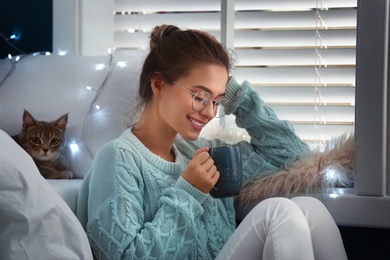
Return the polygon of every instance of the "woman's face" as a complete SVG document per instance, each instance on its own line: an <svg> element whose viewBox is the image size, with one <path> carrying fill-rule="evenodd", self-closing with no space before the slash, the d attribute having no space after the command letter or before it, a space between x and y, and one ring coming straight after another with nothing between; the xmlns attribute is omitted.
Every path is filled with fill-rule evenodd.
<svg viewBox="0 0 390 260"><path fill-rule="evenodd" d="M176 80L177 84L165 85L162 91L159 99L158 108L159 117L164 121L164 128L176 135L178 133L188 140L196 140L199 136L201 131L206 124L215 117L215 112L212 102L201 111L194 111L192 104L193 99L193 95L178 85L179 84L194 93L201 91L206 91L210 93L213 100L218 100L224 96L229 74L224 66L214 64L204 65L194 68L188 76L180 78Z"/></svg>

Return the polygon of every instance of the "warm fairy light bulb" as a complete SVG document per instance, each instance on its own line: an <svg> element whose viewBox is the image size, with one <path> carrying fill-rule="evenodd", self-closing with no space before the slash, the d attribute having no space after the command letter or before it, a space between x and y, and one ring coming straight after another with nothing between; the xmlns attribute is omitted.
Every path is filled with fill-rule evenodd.
<svg viewBox="0 0 390 260"><path fill-rule="evenodd" d="M95 105L95 107L98 111L100 108L100 106L99 105Z"/></svg>
<svg viewBox="0 0 390 260"><path fill-rule="evenodd" d="M96 70L102 70L103 69L105 65L103 64L97 64L95 67Z"/></svg>
<svg viewBox="0 0 390 260"><path fill-rule="evenodd" d="M333 198L337 198L338 196L338 194L334 193L328 195L330 196L328 197Z"/></svg>
<svg viewBox="0 0 390 260"><path fill-rule="evenodd" d="M117 61L117 65L122 68L126 67L127 65L125 61L119 61L118 63Z"/></svg>
<svg viewBox="0 0 390 260"><path fill-rule="evenodd" d="M8 58L11 60L12 59L12 55L10 54L8 54Z"/></svg>
<svg viewBox="0 0 390 260"><path fill-rule="evenodd" d="M15 40L16 41L20 39L21 37L21 35L18 31L17 33L11 34L8 39L11 40Z"/></svg>
<svg viewBox="0 0 390 260"><path fill-rule="evenodd" d="M79 149L79 147L77 143L72 143L71 145L70 143L70 148L72 152L72 153L76 153Z"/></svg>
<svg viewBox="0 0 390 260"><path fill-rule="evenodd" d="M337 173L334 169L330 168L328 168L325 170L326 178L326 179L331 181L333 182L337 180L338 178Z"/></svg>
<svg viewBox="0 0 390 260"><path fill-rule="evenodd" d="M20 59L20 56L16 56L15 60L17 63Z"/></svg>
<svg viewBox="0 0 390 260"><path fill-rule="evenodd" d="M93 89L89 86L87 86L86 88L87 90L91 90Z"/></svg>
<svg viewBox="0 0 390 260"><path fill-rule="evenodd" d="M62 56L66 55L66 51L63 51L61 50L57 53L61 56Z"/></svg>
<svg viewBox="0 0 390 260"><path fill-rule="evenodd" d="M51 55L51 53L49 52L45 52L46 57L47 56Z"/></svg>

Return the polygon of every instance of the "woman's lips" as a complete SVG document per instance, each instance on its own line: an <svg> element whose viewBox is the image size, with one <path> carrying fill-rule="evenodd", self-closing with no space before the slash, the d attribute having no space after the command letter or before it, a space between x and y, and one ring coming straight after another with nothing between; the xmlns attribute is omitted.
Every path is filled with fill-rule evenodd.
<svg viewBox="0 0 390 260"><path fill-rule="evenodd" d="M191 124L195 129L199 131L203 129L202 128L206 125L206 123L202 122L200 122L190 117L188 117L189 120Z"/></svg>

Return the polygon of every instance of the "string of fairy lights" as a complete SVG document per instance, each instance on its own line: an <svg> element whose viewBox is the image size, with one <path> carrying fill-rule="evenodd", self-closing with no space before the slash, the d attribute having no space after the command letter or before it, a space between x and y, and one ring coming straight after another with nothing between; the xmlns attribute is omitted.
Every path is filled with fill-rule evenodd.
<svg viewBox="0 0 390 260"><path fill-rule="evenodd" d="M101 63L96 65L95 68L97 70L102 70L105 68L107 68L106 74L101 84L96 88L90 87L92 86L87 86L85 87L87 91L91 91L95 92L95 94L91 102L90 103L88 111L85 119L83 125L81 136L79 141L73 142L70 145L70 146L72 153L78 152L80 144L81 146L82 144L86 152L90 158L93 158L92 153L89 149L88 146L84 145L85 143L86 138L86 133L88 129L90 120L94 109L99 110L101 109L100 105L96 102L105 86L112 72L113 62L113 56L111 53L109 56L109 60L107 64Z"/></svg>

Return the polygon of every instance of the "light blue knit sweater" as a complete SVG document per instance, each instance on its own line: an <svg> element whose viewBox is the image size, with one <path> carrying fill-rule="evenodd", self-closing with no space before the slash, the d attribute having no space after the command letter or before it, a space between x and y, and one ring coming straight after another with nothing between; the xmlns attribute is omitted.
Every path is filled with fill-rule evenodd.
<svg viewBox="0 0 390 260"><path fill-rule="evenodd" d="M97 154L79 192L77 211L77 215L86 231L95 256L99 259L214 259L236 227L233 198L215 199L199 191L180 176L198 148L207 146L211 147L224 144L222 140L208 140L201 138L193 142L185 140L178 135L174 145L175 163L167 162L152 153L135 137L129 129L118 138L105 145ZM235 114L237 126L246 128L251 137L251 142L241 142L244 176L244 184L263 172L275 171L290 161L296 160L309 152L309 148L296 136L292 127L289 123L278 119L272 109L266 106L247 81L240 86L233 77L226 88L226 96L231 102L226 112Z"/></svg>

